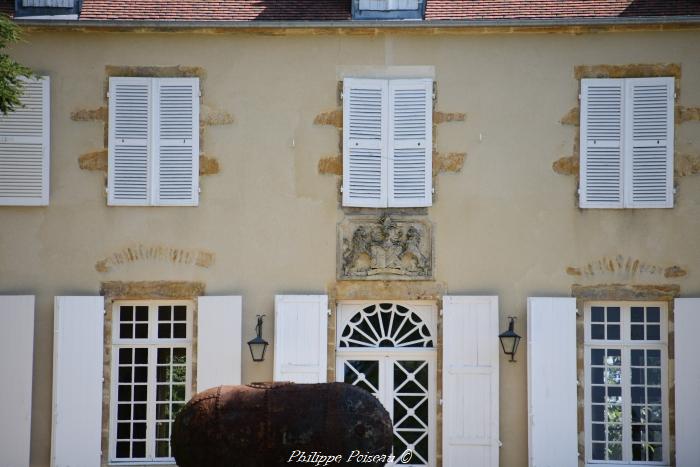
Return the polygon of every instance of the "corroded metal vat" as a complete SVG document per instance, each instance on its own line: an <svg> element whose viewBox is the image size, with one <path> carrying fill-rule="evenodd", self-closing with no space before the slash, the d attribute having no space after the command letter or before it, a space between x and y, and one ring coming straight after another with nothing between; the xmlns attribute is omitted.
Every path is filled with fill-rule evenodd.
<svg viewBox="0 0 700 467"><path fill-rule="evenodd" d="M379 456L391 454L393 436L390 416L380 402L365 390L343 383L308 384L273 383L256 383L246 386L223 386L207 390L194 396L176 417L171 440L173 453L179 467L269 467L302 465L325 465L320 456L326 456L327 465L348 465L383 466L387 462Z"/></svg>

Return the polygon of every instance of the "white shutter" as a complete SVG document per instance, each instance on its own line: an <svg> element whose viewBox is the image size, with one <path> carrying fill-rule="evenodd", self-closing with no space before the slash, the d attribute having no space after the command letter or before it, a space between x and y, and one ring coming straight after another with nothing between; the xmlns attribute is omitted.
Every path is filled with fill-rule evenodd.
<svg viewBox="0 0 700 467"><path fill-rule="evenodd" d="M149 205L150 177L150 141L152 137L151 120L152 80L148 78L125 78L118 77L109 79L109 133L108 201L108 205Z"/></svg>
<svg viewBox="0 0 700 467"><path fill-rule="evenodd" d="M623 208L623 149L622 145L624 102L624 85L622 79L581 79L581 93L580 188L580 207L585 208Z"/></svg>
<svg viewBox="0 0 700 467"><path fill-rule="evenodd" d="M443 467L462 467L466 466L499 467L499 364L498 297L458 296L444 296L443 301L443 461Z"/></svg>
<svg viewBox="0 0 700 467"><path fill-rule="evenodd" d="M625 173L625 206L637 208L666 208L673 207L674 87L674 78L625 79L626 94L625 135L626 160Z"/></svg>
<svg viewBox="0 0 700 467"><path fill-rule="evenodd" d="M386 80L346 78L344 82L343 101L343 205L359 207L387 207L387 139L388 85Z"/></svg>
<svg viewBox="0 0 700 467"><path fill-rule="evenodd" d="M327 347L328 297L324 295L276 295L275 300L274 381L290 381L298 383L324 383L327 379Z"/></svg>
<svg viewBox="0 0 700 467"><path fill-rule="evenodd" d="M416 79L412 80L389 80L389 130L388 153L388 182L389 186L388 205L392 207L413 207L430 206L432 202L432 79Z"/></svg>
<svg viewBox="0 0 700 467"><path fill-rule="evenodd" d="M700 459L700 368L697 347L700 330L700 298L682 298L675 300L674 312L675 348L675 380L676 466L681 467L697 466Z"/></svg>
<svg viewBox="0 0 700 467"><path fill-rule="evenodd" d="M0 114L0 205L49 205L50 101L50 81L48 76L37 79L22 79L23 91L20 99L23 106L5 115Z"/></svg>
<svg viewBox="0 0 700 467"><path fill-rule="evenodd" d="M529 428L528 433L530 467L578 467L577 390L576 361L576 300L572 298L529 297L528 302L527 360Z"/></svg>
<svg viewBox="0 0 700 467"><path fill-rule="evenodd" d="M53 408L53 417L51 467L94 467L100 465L101 451L103 385L103 355L104 347L103 334L104 298L97 296L86 296L74 297L55 297L54 312Z"/></svg>
<svg viewBox="0 0 700 467"><path fill-rule="evenodd" d="M155 118L154 157L155 178L154 189L154 204L163 205L198 205L199 155L199 80L195 78L164 78L154 80L154 91L157 101Z"/></svg>
<svg viewBox="0 0 700 467"><path fill-rule="evenodd" d="M241 385L241 352L242 340L241 336L242 298L238 296L204 296L198 298L197 321L197 392L221 385Z"/></svg>
<svg viewBox="0 0 700 467"><path fill-rule="evenodd" d="M0 296L0 369L2 383L0 387L0 446L0 465L8 467L28 467L30 458L30 443L34 330L34 312L35 300L34 296Z"/></svg>

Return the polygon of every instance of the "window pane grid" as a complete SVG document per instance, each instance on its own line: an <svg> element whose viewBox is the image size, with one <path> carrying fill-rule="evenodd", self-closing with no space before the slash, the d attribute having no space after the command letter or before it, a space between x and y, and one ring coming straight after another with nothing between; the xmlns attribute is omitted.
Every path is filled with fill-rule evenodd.
<svg viewBox="0 0 700 467"><path fill-rule="evenodd" d="M650 464L657 465L666 463L668 438L667 425L668 421L666 384L666 312L664 304L633 303L629 304L589 304L585 311L586 411L586 425L587 458L590 463L601 463ZM609 326L619 326L619 330Z"/></svg>
<svg viewBox="0 0 700 467"><path fill-rule="evenodd" d="M171 461L170 438L172 421L189 397L190 367L189 324L188 306L179 304L137 305L128 304L115 306L115 335L112 394L113 408L111 435L112 457L120 461ZM142 331L136 331L136 326L146 326Z"/></svg>

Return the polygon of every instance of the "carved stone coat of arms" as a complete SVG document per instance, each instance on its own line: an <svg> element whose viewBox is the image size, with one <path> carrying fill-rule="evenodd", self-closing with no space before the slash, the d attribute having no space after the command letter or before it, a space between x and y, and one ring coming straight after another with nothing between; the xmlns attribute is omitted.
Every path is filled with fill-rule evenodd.
<svg viewBox="0 0 700 467"><path fill-rule="evenodd" d="M433 279L432 238L431 224L425 219L401 217L352 216L347 218L338 225L339 240L338 249L338 279L394 280L399 279L418 280Z"/></svg>

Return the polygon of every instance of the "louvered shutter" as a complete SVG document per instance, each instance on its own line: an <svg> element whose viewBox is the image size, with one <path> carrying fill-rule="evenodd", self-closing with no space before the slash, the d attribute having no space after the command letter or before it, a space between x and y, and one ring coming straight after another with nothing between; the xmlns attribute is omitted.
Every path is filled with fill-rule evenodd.
<svg viewBox="0 0 700 467"><path fill-rule="evenodd" d="M344 80L343 103L343 205L358 207L387 207L387 136L388 86L387 80L358 79L348 78Z"/></svg>
<svg viewBox="0 0 700 467"><path fill-rule="evenodd" d="M697 361L698 357L697 345L700 332L700 298L684 298L675 300L674 313L674 324L675 336L674 340L675 366L675 400L676 466L681 467L697 466L700 459L700 366Z"/></svg>
<svg viewBox="0 0 700 467"><path fill-rule="evenodd" d="M53 421L51 455L51 467L94 467L100 465L101 453L103 386L103 357L104 347L103 334L104 298L99 296L55 297L54 317L53 404Z"/></svg>
<svg viewBox="0 0 700 467"><path fill-rule="evenodd" d="M150 141L152 137L151 111L152 91L152 80L147 78L109 78L109 133L108 204L113 205L148 205L150 201Z"/></svg>
<svg viewBox="0 0 700 467"><path fill-rule="evenodd" d="M327 379L327 345L328 297L324 295L276 295L275 300L274 376L274 381L291 381L297 383L324 383Z"/></svg>
<svg viewBox="0 0 700 467"><path fill-rule="evenodd" d="M242 301L241 296L204 296L198 298L197 323L197 392L221 385L236 385L241 384L241 353L242 339L241 335Z"/></svg>
<svg viewBox="0 0 700 467"><path fill-rule="evenodd" d="M0 448L0 465L10 467L28 467L30 459L30 446L33 356L34 340L34 318L35 296L0 296L0 373L3 377L0 392Z"/></svg>
<svg viewBox="0 0 700 467"><path fill-rule="evenodd" d="M576 363L576 300L572 298L528 297L527 340L528 420L529 467L578 467L577 388Z"/></svg>
<svg viewBox="0 0 700 467"><path fill-rule="evenodd" d="M623 208L623 137L624 88L623 79L581 79L581 134L580 149L581 153L580 186L580 207L585 208Z"/></svg>
<svg viewBox="0 0 700 467"><path fill-rule="evenodd" d="M477 466L482 467L499 467L499 360L498 321L498 297L460 296L443 296L443 467Z"/></svg>
<svg viewBox="0 0 700 467"><path fill-rule="evenodd" d="M154 204L163 205L198 205L199 155L199 80L195 78L163 78L154 81L154 92L156 96L156 104L154 148L155 187L154 192Z"/></svg>
<svg viewBox="0 0 700 467"><path fill-rule="evenodd" d="M389 80L389 105L388 178L389 191L388 206L393 207L413 207L430 206L432 202L432 80L423 79L419 80Z"/></svg>
<svg viewBox="0 0 700 467"><path fill-rule="evenodd" d="M20 100L22 105L6 115L0 114L0 205L49 205L50 101L50 81L48 76L37 79L22 79L23 89Z"/></svg>
<svg viewBox="0 0 700 467"><path fill-rule="evenodd" d="M625 207L644 208L666 208L673 207L673 196L674 84L674 78L625 79L626 100L625 148L627 154L625 172Z"/></svg>

